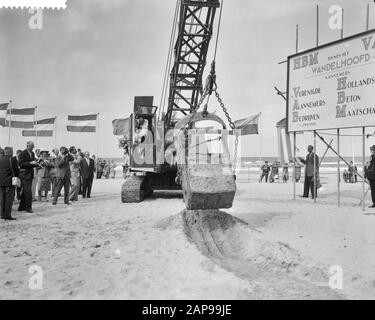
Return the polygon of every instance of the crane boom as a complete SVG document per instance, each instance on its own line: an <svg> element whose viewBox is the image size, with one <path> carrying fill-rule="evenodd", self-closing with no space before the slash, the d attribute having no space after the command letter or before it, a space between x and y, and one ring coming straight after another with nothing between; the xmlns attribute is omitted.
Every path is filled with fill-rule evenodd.
<svg viewBox="0 0 375 320"><path fill-rule="evenodd" d="M170 75L168 106L164 121L166 132L169 128L174 127L174 116L180 117L189 114L194 111L198 103L199 95L202 91L202 79L210 40L212 36L213 27L216 9L220 6L219 0L181 0L179 15L178 31L177 38L174 48L174 63Z"/></svg>

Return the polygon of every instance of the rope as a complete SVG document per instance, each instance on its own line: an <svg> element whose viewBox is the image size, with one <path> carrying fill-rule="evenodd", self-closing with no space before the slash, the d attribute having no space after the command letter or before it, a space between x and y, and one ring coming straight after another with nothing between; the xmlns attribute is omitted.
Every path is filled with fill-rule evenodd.
<svg viewBox="0 0 375 320"><path fill-rule="evenodd" d="M362 135L350 135L340 134L340 137L362 137ZM323 133L316 131L320 135L337 136L337 134L331 133ZM371 134L367 134L365 135L367 138L371 137L375 137L375 132Z"/></svg>
<svg viewBox="0 0 375 320"><path fill-rule="evenodd" d="M173 41L174 41L177 22L178 11L180 0L177 0L175 10L172 28L169 44L168 54L167 59L164 76L160 104L158 115L158 118L160 118L161 110L161 108L164 113L166 96L167 91L166 89L168 81L168 75L170 68L171 61L172 55L172 51Z"/></svg>
<svg viewBox="0 0 375 320"><path fill-rule="evenodd" d="M218 27L216 39L214 55L214 59L212 60L216 61L216 59L217 49L219 36L221 24L222 12L224 1L225 0L222 0L222 3L221 4L219 18Z"/></svg>

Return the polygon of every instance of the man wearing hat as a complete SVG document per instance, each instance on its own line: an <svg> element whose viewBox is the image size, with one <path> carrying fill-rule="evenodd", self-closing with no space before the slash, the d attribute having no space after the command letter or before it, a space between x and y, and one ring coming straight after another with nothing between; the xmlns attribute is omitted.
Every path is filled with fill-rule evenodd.
<svg viewBox="0 0 375 320"><path fill-rule="evenodd" d="M371 208L375 208L375 145L374 145L370 147L371 155L370 159L370 163L367 170L367 178L368 178L371 190L372 204L370 207Z"/></svg>
<svg viewBox="0 0 375 320"><path fill-rule="evenodd" d="M311 194L312 198L317 197L317 185L316 181L318 176L319 170L319 158L313 151L313 146L309 144L308 149L308 153L305 160L304 158L298 157L301 163L305 164L305 175L304 188L304 192L302 197L308 198L309 196L309 190L311 190ZM315 179L314 176L314 157L315 159Z"/></svg>

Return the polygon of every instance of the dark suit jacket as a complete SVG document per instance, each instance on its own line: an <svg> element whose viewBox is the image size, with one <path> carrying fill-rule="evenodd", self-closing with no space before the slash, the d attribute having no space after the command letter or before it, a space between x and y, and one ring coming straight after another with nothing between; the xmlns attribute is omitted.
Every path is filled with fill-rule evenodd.
<svg viewBox="0 0 375 320"><path fill-rule="evenodd" d="M35 166L29 163L36 160L35 156L33 152L31 152L31 157L27 149L25 149L20 153L18 163L19 161L19 166L21 170L19 176L21 179L30 180L34 178L34 168Z"/></svg>
<svg viewBox="0 0 375 320"><path fill-rule="evenodd" d="M316 154L312 152L309 156L309 153L306 157L306 160L301 159L301 161L304 165L305 163L305 176L312 177L314 176L314 155L315 157L315 161L316 173L320 172L319 171L319 158Z"/></svg>
<svg viewBox="0 0 375 320"><path fill-rule="evenodd" d="M84 179L93 179L94 176L95 166L94 160L90 158L89 161L89 166L85 157L80 161L81 177Z"/></svg>
<svg viewBox="0 0 375 320"><path fill-rule="evenodd" d="M12 186L12 181L13 173L14 171L14 176L18 177L19 173L18 162L16 158L15 157L9 158L11 157L4 155L0 156L0 187L7 187ZM13 171L12 173L12 169L13 167ZM12 163L12 168L11 166Z"/></svg>
<svg viewBox="0 0 375 320"><path fill-rule="evenodd" d="M58 155L55 160L55 166L56 172L55 177L58 178L70 178L71 176L71 174L69 162L73 161L75 159L69 154L68 154L65 156Z"/></svg>

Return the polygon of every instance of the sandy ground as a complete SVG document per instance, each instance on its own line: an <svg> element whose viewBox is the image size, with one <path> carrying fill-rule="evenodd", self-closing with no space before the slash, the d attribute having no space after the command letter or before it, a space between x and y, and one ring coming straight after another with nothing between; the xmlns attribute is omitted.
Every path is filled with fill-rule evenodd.
<svg viewBox="0 0 375 320"><path fill-rule="evenodd" d="M229 211L185 212L182 199L178 194L158 193L140 204L121 204L120 197L122 179L94 181L93 198L83 199L71 206L60 204L53 208L50 203L35 203L33 214L13 212L13 216L19 218L14 222L0 221L0 299L255 299L342 299L375 298L375 210L362 212L359 205L361 184L342 184L342 208L336 206L335 175L322 176L323 190L316 205L309 199L292 200L292 183L257 184L255 175L251 174L249 183L245 173L238 178L238 189L233 207ZM329 269L333 265L341 265L344 275L343 290L333 290L328 287ZM41 266L43 273L43 289L29 289L30 266ZM302 192L302 184L297 185L298 194Z"/></svg>

